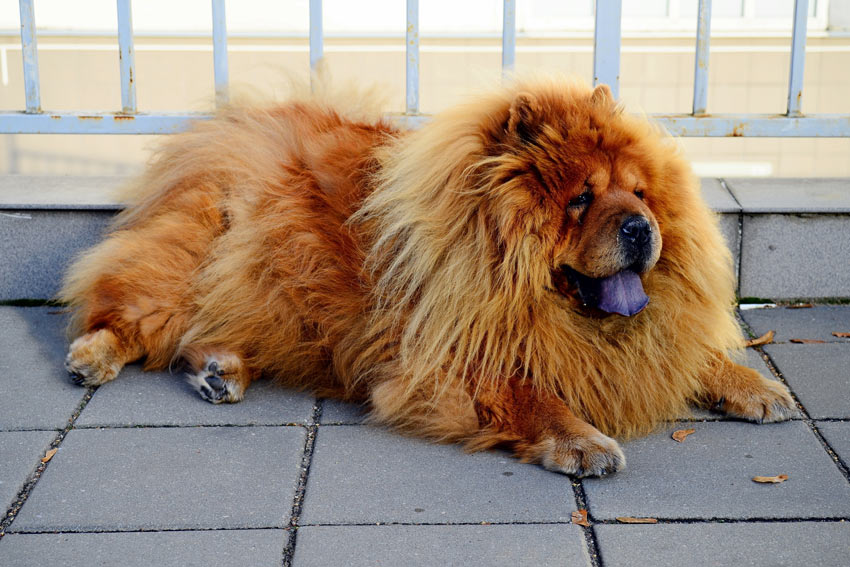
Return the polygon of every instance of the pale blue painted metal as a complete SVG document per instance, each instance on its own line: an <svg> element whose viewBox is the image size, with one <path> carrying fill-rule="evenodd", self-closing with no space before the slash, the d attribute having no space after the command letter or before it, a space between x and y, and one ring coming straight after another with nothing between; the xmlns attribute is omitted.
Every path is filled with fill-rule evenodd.
<svg viewBox="0 0 850 567"><path fill-rule="evenodd" d="M0 112L0 133L7 134L174 134L189 129L194 121L212 118L211 115L198 113L162 114L120 114L98 113L47 113L29 114L22 112Z"/></svg>
<svg viewBox="0 0 850 567"><path fill-rule="evenodd" d="M228 88L229 86L229 74L227 44L226 10L225 5L225 0L212 0L212 24L213 46L214 70L214 77L216 97L216 105L220 106L227 103L229 98Z"/></svg>
<svg viewBox="0 0 850 567"><path fill-rule="evenodd" d="M655 114L649 116L675 136L696 137L844 137L850 136L850 114L820 114L796 117L788 117L784 115L738 114L704 116Z"/></svg>
<svg viewBox="0 0 850 567"><path fill-rule="evenodd" d="M26 105L26 112L31 113L41 112L40 90L37 45L33 0L20 0L19 4L21 24L21 35Z"/></svg>
<svg viewBox="0 0 850 567"><path fill-rule="evenodd" d="M406 31L406 114L419 114L419 4L418 0L407 0Z"/></svg>
<svg viewBox="0 0 850 567"><path fill-rule="evenodd" d="M804 72L806 38L808 9L808 0L795 0L794 16L792 38L787 109L788 116L799 116L801 112L801 106Z"/></svg>
<svg viewBox="0 0 850 567"><path fill-rule="evenodd" d="M596 0L595 7L593 85L608 84L615 99L619 97L619 78L621 34L621 0Z"/></svg>
<svg viewBox="0 0 850 567"><path fill-rule="evenodd" d="M709 56L711 7L711 0L699 0L696 46L693 102L692 111L694 115L702 115L706 113L707 103Z"/></svg>
<svg viewBox="0 0 850 567"><path fill-rule="evenodd" d="M122 112L127 113L133 113L137 111L135 83L135 68L131 0L117 0L118 31L119 53L121 85L122 101Z"/></svg>
<svg viewBox="0 0 850 567"><path fill-rule="evenodd" d="M322 0L310 0L309 5L309 58L311 71L316 71L316 67L323 56L323 28L322 5Z"/></svg>
<svg viewBox="0 0 850 567"><path fill-rule="evenodd" d="M515 66L516 36L516 0L503 0L503 20L502 43L502 75L503 79L508 77L513 73Z"/></svg>
<svg viewBox="0 0 850 567"><path fill-rule="evenodd" d="M735 114L731 115L700 115L705 109L705 96L698 93L699 87L705 88L707 76L710 0L702 0L700 4L699 38L704 38L704 44L698 38L695 71L694 114L686 115L655 114L650 117L676 136L717 137L757 136L770 137L850 137L850 114L826 114L803 116L799 114L805 49L805 27L808 4L807 0L796 0L789 91L788 115ZM211 114L191 113L159 114L118 113L42 112L40 106L36 39L32 0L19 0L21 15L24 76L27 103L25 112L0 112L0 133L9 134L169 134L189 129L193 121L212 118ZM594 84L607 83L617 96L619 77L621 0L597 0L594 66ZM419 45L418 0L407 0L407 81L406 114L392 116L398 123L415 128L430 118L419 113ZM216 93L226 92L227 81L226 28L223 0L212 0L216 83ZM322 56L322 0L310 0L310 63L313 70ZM515 0L504 0L503 71L513 62L515 51ZM119 40L122 52L122 101L124 108L135 108L134 98L129 105L124 89L126 77L132 77L131 72L124 73L124 46L129 46L128 54L132 55L132 26L129 14L130 0L117 0L120 14L123 4L127 18L119 16L119 36L130 38L128 43ZM126 33L120 32L121 22L126 24ZM128 69L132 69L132 56L130 56ZM702 57L706 65L699 66Z"/></svg>

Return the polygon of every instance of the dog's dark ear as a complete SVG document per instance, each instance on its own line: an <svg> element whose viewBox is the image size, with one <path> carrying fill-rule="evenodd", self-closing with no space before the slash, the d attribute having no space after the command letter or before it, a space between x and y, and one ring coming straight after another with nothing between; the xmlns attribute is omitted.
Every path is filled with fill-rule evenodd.
<svg viewBox="0 0 850 567"><path fill-rule="evenodd" d="M594 89L591 95L591 103L596 106L607 107L612 107L616 104L611 91L607 84L599 84Z"/></svg>
<svg viewBox="0 0 850 567"><path fill-rule="evenodd" d="M540 126L542 120L540 104L533 94L526 92L521 92L517 94L510 107L507 128L508 133L513 134L523 142L530 143L534 141Z"/></svg>

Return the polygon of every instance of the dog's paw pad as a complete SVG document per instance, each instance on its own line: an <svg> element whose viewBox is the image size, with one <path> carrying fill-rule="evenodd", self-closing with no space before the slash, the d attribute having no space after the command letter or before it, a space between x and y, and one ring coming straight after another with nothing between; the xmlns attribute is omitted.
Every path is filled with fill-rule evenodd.
<svg viewBox="0 0 850 567"><path fill-rule="evenodd" d="M223 372L219 364L215 361L210 361L206 368L197 374L188 376L188 381L205 401L215 404L226 402L230 403L239 401L242 397L241 389L237 383L228 379L222 378Z"/></svg>

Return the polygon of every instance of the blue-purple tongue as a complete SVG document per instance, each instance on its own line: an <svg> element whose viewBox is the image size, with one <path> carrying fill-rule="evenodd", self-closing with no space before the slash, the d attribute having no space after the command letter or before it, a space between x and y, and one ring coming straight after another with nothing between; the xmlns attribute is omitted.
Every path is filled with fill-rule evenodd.
<svg viewBox="0 0 850 567"><path fill-rule="evenodd" d="M639 275L632 270L624 270L600 281L598 308L609 313L617 313L624 316L631 316L637 314L647 306L649 299L644 290Z"/></svg>

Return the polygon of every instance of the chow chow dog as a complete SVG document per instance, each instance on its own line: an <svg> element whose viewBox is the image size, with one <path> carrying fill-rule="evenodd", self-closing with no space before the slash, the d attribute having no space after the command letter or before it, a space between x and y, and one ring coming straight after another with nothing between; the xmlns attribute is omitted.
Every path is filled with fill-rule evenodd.
<svg viewBox="0 0 850 567"><path fill-rule="evenodd" d="M162 369L181 361L200 397L212 403L239 402L252 381L266 375L288 386L367 405L372 420L433 440L462 443L472 451L502 445L522 460L576 476L601 475L622 469L626 461L616 439L647 433L663 421L684 415L690 402L758 423L786 420L798 411L786 387L732 361L743 340L735 320L732 263L713 216L701 198L698 182L671 138L647 119L624 112L607 87L553 78L520 80L440 114L419 129L408 132L381 118L314 96L274 106L234 106L170 139L133 188L134 202L118 216L105 240L78 258L69 271L60 297L73 308L72 341L65 365L75 383L94 387L114 379L125 364L143 358L146 369Z"/></svg>

